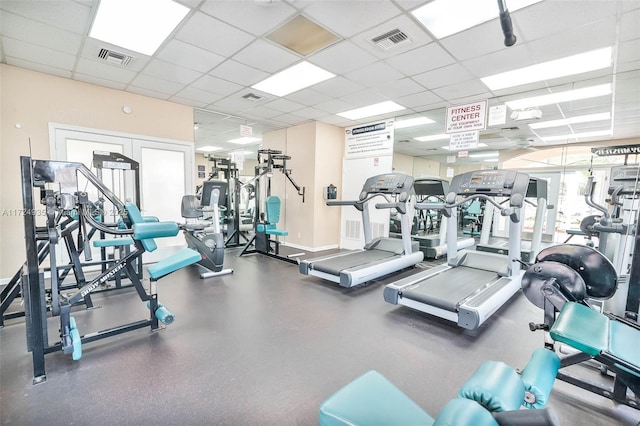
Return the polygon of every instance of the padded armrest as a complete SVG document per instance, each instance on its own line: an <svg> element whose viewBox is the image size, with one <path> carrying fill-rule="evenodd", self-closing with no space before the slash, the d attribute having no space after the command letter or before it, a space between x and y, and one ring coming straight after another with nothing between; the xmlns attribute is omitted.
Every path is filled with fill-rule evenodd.
<svg viewBox="0 0 640 426"><path fill-rule="evenodd" d="M134 238L140 240L174 236L178 234L179 230L177 223L173 222L146 222L142 223L137 223L133 224Z"/></svg>

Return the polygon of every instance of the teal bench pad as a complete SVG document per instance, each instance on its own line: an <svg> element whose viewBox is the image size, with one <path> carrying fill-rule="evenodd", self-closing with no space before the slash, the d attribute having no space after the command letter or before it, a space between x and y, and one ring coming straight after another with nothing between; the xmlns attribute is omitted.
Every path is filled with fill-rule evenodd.
<svg viewBox="0 0 640 426"><path fill-rule="evenodd" d="M573 302L568 302L563 307L552 327L550 333L553 340L561 343L565 343L591 356L595 356L608 349L609 337L609 319L604 315L584 305Z"/></svg>
<svg viewBox="0 0 640 426"><path fill-rule="evenodd" d="M369 371L351 382L327 399L320 407L319 422L321 426L356 425L380 426L395 425L433 425L434 419L423 410L406 395L377 371Z"/></svg>
<svg viewBox="0 0 640 426"><path fill-rule="evenodd" d="M132 245L134 240L126 236L126 238L117 238L97 240L93 242L94 247L102 248L103 247L116 247Z"/></svg>
<svg viewBox="0 0 640 426"><path fill-rule="evenodd" d="M177 270L184 267L195 263L201 260L201 256L198 252L188 248L185 248L177 253L158 262L148 268L148 273L151 279L156 280Z"/></svg>
<svg viewBox="0 0 640 426"><path fill-rule="evenodd" d="M134 238L140 240L164 237L169 237L177 235L179 231L178 225L174 222L170 222L166 222L140 223L133 223Z"/></svg>

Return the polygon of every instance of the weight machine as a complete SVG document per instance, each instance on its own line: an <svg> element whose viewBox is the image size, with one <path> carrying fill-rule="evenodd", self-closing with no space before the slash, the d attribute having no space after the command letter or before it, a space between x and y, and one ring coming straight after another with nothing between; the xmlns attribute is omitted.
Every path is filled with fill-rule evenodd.
<svg viewBox="0 0 640 426"><path fill-rule="evenodd" d="M279 150L263 149L258 151L258 164L255 168L255 177L243 185L254 185L255 189L254 236L247 242L240 255L257 253L262 254L292 263L298 263L293 257L301 255L305 253L299 253L285 257L279 254L280 241L276 237L288 235L287 231L276 228L280 213L280 202L279 197L271 197L271 179L274 171L281 171L296 190L298 195L302 197L302 202L305 202L305 188L298 185L291 176L291 169L287 169L286 161L292 158ZM265 194L265 205L263 208L262 195L263 190ZM270 238L275 235L275 240Z"/></svg>

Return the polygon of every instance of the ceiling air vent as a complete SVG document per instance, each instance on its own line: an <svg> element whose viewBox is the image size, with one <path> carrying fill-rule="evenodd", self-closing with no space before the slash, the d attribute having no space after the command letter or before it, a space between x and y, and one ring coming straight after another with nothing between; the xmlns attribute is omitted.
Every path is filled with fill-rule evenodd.
<svg viewBox="0 0 640 426"><path fill-rule="evenodd" d="M255 102L261 99L262 99L262 97L253 93L248 93L242 96L243 99Z"/></svg>
<svg viewBox="0 0 640 426"><path fill-rule="evenodd" d="M383 50L388 50L399 45L407 43L411 41L405 33L398 29L395 29L376 37L371 40L374 44Z"/></svg>
<svg viewBox="0 0 640 426"><path fill-rule="evenodd" d="M102 48L98 55L99 58L107 62L115 65L126 66L134 59L133 57L122 53Z"/></svg>

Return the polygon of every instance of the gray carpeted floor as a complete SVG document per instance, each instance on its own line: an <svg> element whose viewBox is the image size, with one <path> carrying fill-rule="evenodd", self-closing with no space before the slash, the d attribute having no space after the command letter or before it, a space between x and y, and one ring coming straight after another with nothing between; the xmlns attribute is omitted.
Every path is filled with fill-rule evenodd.
<svg viewBox="0 0 640 426"><path fill-rule="evenodd" d="M543 334L528 331L529 321L541 322L543 313L527 301L520 293L476 331L463 330L445 321L382 301L382 289L389 278L351 289L298 273L297 266L259 255L236 257L241 249L227 250L225 265L236 270L232 275L201 280L191 266L159 281L158 288L159 300L176 314L176 322L160 332L150 333L147 328L85 345L82 359L77 362L59 352L46 356L47 382L33 386L31 356L27 351L23 319L10 320L0 333L1 424L6 425L138 425L142 424L177 425L227 424L232 425L316 425L319 406L324 399L354 378L371 369L378 370L434 416L485 359L501 360L518 369L525 365L533 349L542 346ZM556 382L550 404L563 425L635 425L640 419L640 412L605 400L567 384ZM80 308L74 313L81 335L146 317L146 309L132 289L93 296L100 308L88 311ZM49 320L49 341L57 335L57 318Z"/></svg>

